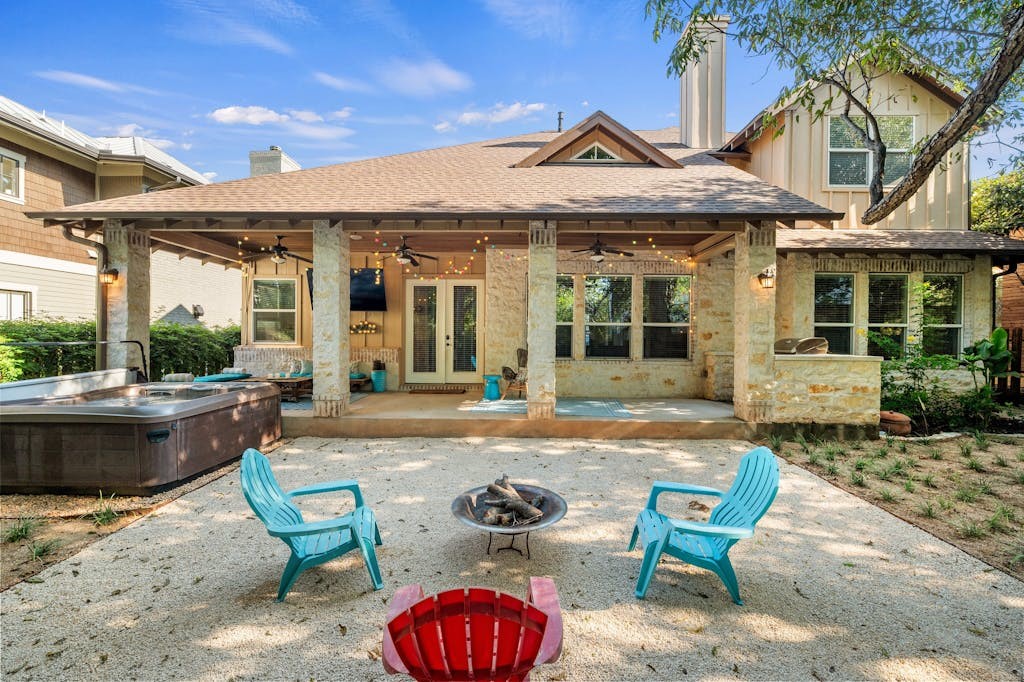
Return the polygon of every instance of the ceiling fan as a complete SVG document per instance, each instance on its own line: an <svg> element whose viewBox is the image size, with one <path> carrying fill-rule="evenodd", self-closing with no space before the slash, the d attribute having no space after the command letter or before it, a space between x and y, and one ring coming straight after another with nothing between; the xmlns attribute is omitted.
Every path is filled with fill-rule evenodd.
<svg viewBox="0 0 1024 682"><path fill-rule="evenodd" d="M271 261L278 265L286 263L288 257L311 264L314 262L310 259L293 253L283 244L284 235L276 235L277 243L269 248L261 247L261 252L247 257L245 260L257 260L261 258L266 257L268 253Z"/></svg>
<svg viewBox="0 0 1024 682"><path fill-rule="evenodd" d="M605 254L611 254L620 255L628 257L633 257L634 253L625 251L609 246L601 241L598 234L593 244L586 248L571 251L574 253L590 253L590 259L596 262L602 262L605 258Z"/></svg>
<svg viewBox="0 0 1024 682"><path fill-rule="evenodd" d="M408 246L406 241L407 237L403 235L401 244L395 247L394 252L384 257L384 259L391 257L395 257L396 261L401 264L410 264L413 266L420 266L416 258L428 259L438 261L436 257L429 255L416 252L412 250L412 247Z"/></svg>

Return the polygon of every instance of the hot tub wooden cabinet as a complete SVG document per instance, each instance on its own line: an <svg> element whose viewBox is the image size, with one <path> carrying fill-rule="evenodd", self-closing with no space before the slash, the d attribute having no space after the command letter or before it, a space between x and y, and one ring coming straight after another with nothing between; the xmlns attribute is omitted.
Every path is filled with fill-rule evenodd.
<svg viewBox="0 0 1024 682"><path fill-rule="evenodd" d="M266 383L177 384L173 383L149 383L99 390L70 396L12 401L0 404L0 493L40 493L62 491L129 495L152 493L239 457L246 448L265 446L280 437L280 391Z"/></svg>

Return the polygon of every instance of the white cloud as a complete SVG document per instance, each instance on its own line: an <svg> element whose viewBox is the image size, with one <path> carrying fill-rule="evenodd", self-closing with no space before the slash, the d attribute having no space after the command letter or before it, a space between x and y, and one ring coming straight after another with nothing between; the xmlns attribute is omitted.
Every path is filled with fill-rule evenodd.
<svg viewBox="0 0 1024 682"><path fill-rule="evenodd" d="M588 100L585 100L580 103L581 108L582 107L589 107L590 104Z"/></svg>
<svg viewBox="0 0 1024 682"><path fill-rule="evenodd" d="M526 117L544 110L547 106L543 103L529 103L515 102L509 105L498 103L486 111L469 110L464 112L457 117L456 122L461 125L477 125L502 123Z"/></svg>
<svg viewBox="0 0 1024 682"><path fill-rule="evenodd" d="M136 92L146 94L157 95L162 94L158 91L141 86L125 83L116 82L85 74L60 70L49 70L34 73L37 77L52 81L85 88L110 92Z"/></svg>
<svg viewBox="0 0 1024 682"><path fill-rule="evenodd" d="M556 40L563 43L571 42L573 34L572 28L579 23L574 8L568 0L484 0L484 6L500 21L527 38Z"/></svg>
<svg viewBox="0 0 1024 682"><path fill-rule="evenodd" d="M390 89L401 94L417 97L427 97L447 92L466 90L473 85L469 76L453 69L439 60L435 58L420 63L401 59L393 59L378 70L378 77L381 83Z"/></svg>
<svg viewBox="0 0 1024 682"><path fill-rule="evenodd" d="M257 3L255 7L226 0L178 0L174 3L182 10L180 14L182 24L171 30L177 37L195 42L217 45L251 45L282 54L290 54L294 51L289 45L268 31L257 26L251 21L257 18L278 21L292 8L293 13L300 10L311 19L305 9L295 3L277 0Z"/></svg>
<svg viewBox="0 0 1024 682"><path fill-rule="evenodd" d="M425 121L417 115L408 115L384 116L359 116L352 119L355 121L375 125L390 125L405 126L424 125Z"/></svg>
<svg viewBox="0 0 1024 682"><path fill-rule="evenodd" d="M288 114L282 114L262 106L230 106L214 110L208 116L218 123L229 124L245 123L251 125L261 125L269 123L281 123L289 119Z"/></svg>
<svg viewBox="0 0 1024 682"><path fill-rule="evenodd" d="M455 131L455 127L451 123L447 121L441 121L433 126L434 130L439 133L444 133L451 132Z"/></svg>
<svg viewBox="0 0 1024 682"><path fill-rule="evenodd" d="M354 107L346 106L341 109L327 114L327 118L334 120L342 120L349 119L352 115L354 111Z"/></svg>
<svg viewBox="0 0 1024 682"><path fill-rule="evenodd" d="M336 76L323 72L314 72L313 76L316 81L330 88L341 91L362 92L369 92L373 89L367 84L358 80L340 76Z"/></svg>
<svg viewBox="0 0 1024 682"><path fill-rule="evenodd" d="M255 0L254 7L260 12L272 18L305 23L313 21L313 17L307 8L292 0Z"/></svg>
<svg viewBox="0 0 1024 682"><path fill-rule="evenodd" d="M115 130L115 135L121 137L135 136L142 133L143 129L141 125L134 123L131 123L119 126Z"/></svg>
<svg viewBox="0 0 1024 682"><path fill-rule="evenodd" d="M281 113L263 106L230 106L214 110L206 115L218 123L230 125L275 126L286 133L299 137L321 140L336 140L354 134L353 130L341 126L324 124L324 117L310 110L288 110L288 113Z"/></svg>
<svg viewBox="0 0 1024 682"><path fill-rule="evenodd" d="M208 180L212 180L219 175L218 174L218 173L212 171L208 171L201 174Z"/></svg>
<svg viewBox="0 0 1024 682"><path fill-rule="evenodd" d="M315 112L308 110L288 110L288 114L294 119L303 122L308 123L321 122L325 119Z"/></svg>
<svg viewBox="0 0 1024 682"><path fill-rule="evenodd" d="M183 143L180 145L183 150L188 151L193 147L193 143Z"/></svg>

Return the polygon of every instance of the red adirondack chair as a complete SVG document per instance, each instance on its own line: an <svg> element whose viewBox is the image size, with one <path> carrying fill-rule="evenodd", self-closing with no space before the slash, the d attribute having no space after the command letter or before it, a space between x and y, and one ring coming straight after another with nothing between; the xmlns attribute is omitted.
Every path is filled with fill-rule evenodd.
<svg viewBox="0 0 1024 682"><path fill-rule="evenodd" d="M528 681L530 671L535 665L553 662L560 658L562 642L562 620L556 587L551 579L531 577L525 602L510 595L484 588L453 589L425 598L422 588L415 584L400 588L392 599L383 636L382 659L386 672L407 674L419 681L434 680L469 681Z"/></svg>

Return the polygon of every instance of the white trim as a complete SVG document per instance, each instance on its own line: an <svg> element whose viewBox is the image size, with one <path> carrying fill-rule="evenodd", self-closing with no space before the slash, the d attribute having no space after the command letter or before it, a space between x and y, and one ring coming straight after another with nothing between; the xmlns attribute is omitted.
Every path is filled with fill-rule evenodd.
<svg viewBox="0 0 1024 682"><path fill-rule="evenodd" d="M25 181L25 169L27 162L27 156L0 146L0 155L9 157L18 162L18 185L20 192L20 196L14 196L0 193L0 200L21 205L25 205L25 196L26 192Z"/></svg>
<svg viewBox="0 0 1024 682"><path fill-rule="evenodd" d="M0 264L57 271L96 277L96 266L92 265L12 251L0 250Z"/></svg>
<svg viewBox="0 0 1024 682"><path fill-rule="evenodd" d="M571 161L576 162L592 164L611 163L621 163L625 160L614 153L598 142L596 141L591 144L587 145L585 149L571 157ZM581 156L589 151L595 146L613 158L609 159L595 159L581 158Z"/></svg>
<svg viewBox="0 0 1024 682"><path fill-rule="evenodd" d="M291 276L283 275L259 276L253 275L252 290L249 303L250 315L249 323L252 345L262 346L275 346L290 347L298 345L301 331L298 311L301 304L301 293L300 289L302 276L296 275ZM255 290L257 281L267 281L270 280L291 281L295 288L294 295L295 307L291 309L256 309L254 305ZM261 341L256 339L256 328L255 319L257 313L267 313L269 312L277 313L284 312L292 312L294 317L294 339L290 342L283 342L279 340L267 340Z"/></svg>

